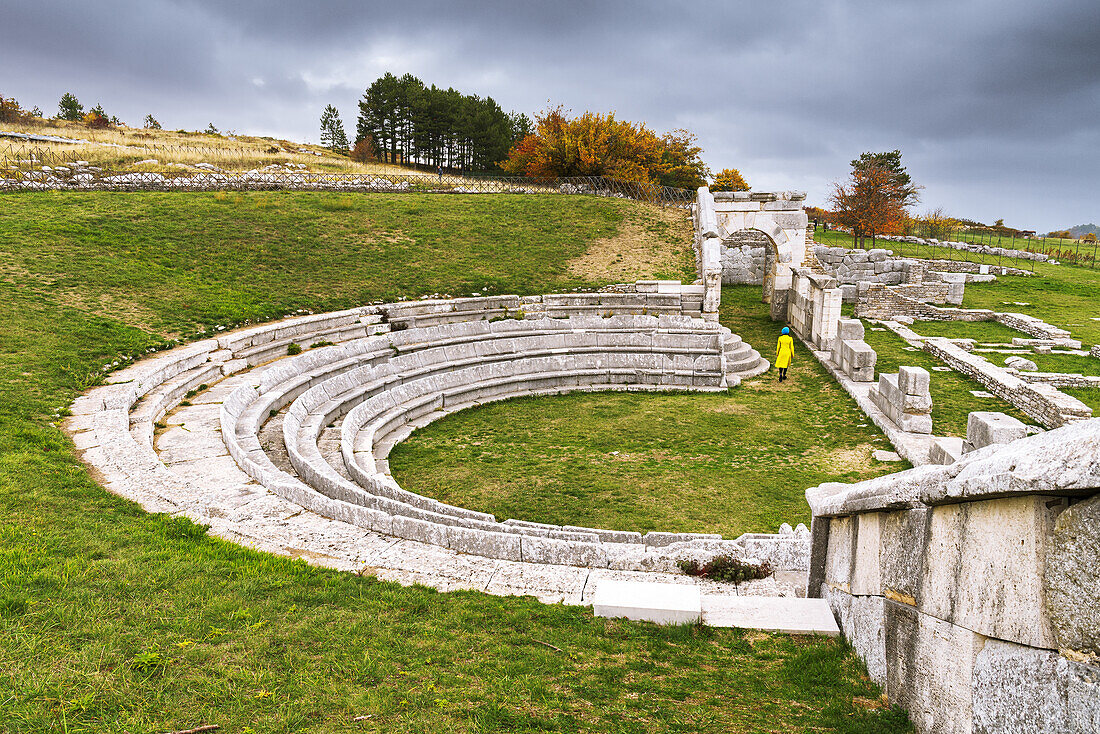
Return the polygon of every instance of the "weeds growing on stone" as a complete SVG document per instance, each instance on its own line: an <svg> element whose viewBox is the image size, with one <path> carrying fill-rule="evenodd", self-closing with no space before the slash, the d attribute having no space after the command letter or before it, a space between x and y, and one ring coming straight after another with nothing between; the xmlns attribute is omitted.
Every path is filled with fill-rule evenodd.
<svg viewBox="0 0 1100 734"><path fill-rule="evenodd" d="M683 560L678 563L680 570L686 574L734 584L766 578L774 574L774 570L768 562L756 563L746 561L727 555L720 555L705 563L701 563L694 559Z"/></svg>

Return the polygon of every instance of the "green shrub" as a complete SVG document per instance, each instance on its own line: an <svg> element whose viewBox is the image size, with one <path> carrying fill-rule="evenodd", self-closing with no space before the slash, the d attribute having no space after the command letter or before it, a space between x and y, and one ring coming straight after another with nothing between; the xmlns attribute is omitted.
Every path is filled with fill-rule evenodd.
<svg viewBox="0 0 1100 734"><path fill-rule="evenodd" d="M297 355L302 353L303 349L299 344L293 342L288 345L287 350L287 354L291 356Z"/></svg>
<svg viewBox="0 0 1100 734"><path fill-rule="evenodd" d="M717 556L703 565L694 559L681 561L677 564L685 574L732 583L741 583L747 581L765 578L773 574L774 570L768 562L752 563L727 555Z"/></svg>

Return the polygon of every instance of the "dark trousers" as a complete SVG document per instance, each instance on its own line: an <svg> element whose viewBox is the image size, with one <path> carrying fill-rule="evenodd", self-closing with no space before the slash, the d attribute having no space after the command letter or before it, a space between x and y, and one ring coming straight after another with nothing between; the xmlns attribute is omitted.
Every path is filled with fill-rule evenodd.
<svg viewBox="0 0 1100 734"><path fill-rule="evenodd" d="M788 368L784 367L782 368L778 368L779 374L779 381L782 381L786 379L787 373Z"/></svg>

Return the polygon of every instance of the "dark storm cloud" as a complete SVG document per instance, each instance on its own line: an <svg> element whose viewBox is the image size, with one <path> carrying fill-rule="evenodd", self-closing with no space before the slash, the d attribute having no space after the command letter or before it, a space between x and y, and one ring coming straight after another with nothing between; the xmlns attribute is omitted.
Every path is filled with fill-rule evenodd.
<svg viewBox="0 0 1100 734"><path fill-rule="evenodd" d="M612 110L662 131L684 126L698 134L711 168L738 166L758 188L804 188L818 203L859 151L901 148L914 178L925 185L925 206L942 205L955 214L1043 229L1100 219L1095 180L1100 154L1100 3L963 0L918 2L547 2L273 2L194 0L96 3L0 2L0 91L52 112L64 90L134 123L151 111L169 127L201 128L208 122L243 132L316 139L320 108L329 101L339 106L350 128L364 87L385 71L414 73L429 83L494 97L503 107L532 113L559 102L575 110Z"/></svg>

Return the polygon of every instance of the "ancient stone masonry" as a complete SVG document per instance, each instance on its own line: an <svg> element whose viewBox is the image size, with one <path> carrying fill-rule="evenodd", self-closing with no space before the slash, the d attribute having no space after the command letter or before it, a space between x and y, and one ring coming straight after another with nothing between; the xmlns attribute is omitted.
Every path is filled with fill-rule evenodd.
<svg viewBox="0 0 1100 734"><path fill-rule="evenodd" d="M806 194L799 192L711 192L705 187L700 187L693 213L695 228L694 242L698 272L706 290L704 318L716 317L724 271L722 243L738 232L755 230L765 235L765 246L762 270L764 301L771 304L772 319L785 319L787 295L791 285L791 268L801 266L806 259L806 234L807 218L802 206ZM742 269L749 271L757 267L750 249Z"/></svg>
<svg viewBox="0 0 1100 734"><path fill-rule="evenodd" d="M995 312L992 319L1016 330L1030 335L1039 339L1048 340L1053 344L1077 349L1081 348L1081 342L1072 339L1069 331L1050 325L1037 318L1024 314Z"/></svg>
<svg viewBox="0 0 1100 734"><path fill-rule="evenodd" d="M792 284L787 301L786 322L798 337L818 350L825 351L830 349L837 335L837 327L841 312L841 294L834 278L816 273L807 268L794 268L792 272Z"/></svg>
<svg viewBox="0 0 1100 734"><path fill-rule="evenodd" d="M870 396L872 400L887 417L903 431L910 433L932 434L931 410L932 402L930 391L930 376L927 370L919 367L901 366L897 374L880 374L878 384L871 388Z"/></svg>
<svg viewBox="0 0 1100 734"><path fill-rule="evenodd" d="M855 319L839 319L837 333L831 348L831 359L844 375L856 382L873 382L878 354L864 341L865 331L862 321Z"/></svg>
<svg viewBox="0 0 1100 734"><path fill-rule="evenodd" d="M964 454L996 444L1008 444L1027 435L1027 426L1017 419L1000 412L976 411L968 414L967 429L967 439L963 442L962 449Z"/></svg>
<svg viewBox="0 0 1100 734"><path fill-rule="evenodd" d="M1045 254L981 244L965 242L942 241L932 238L927 239L909 236L893 236L885 235L880 238L887 241L903 242L975 253L990 256L1009 258L1014 258L1044 262L1050 258Z"/></svg>
<svg viewBox="0 0 1100 734"><path fill-rule="evenodd" d="M1092 347L1089 354L1093 357L1100 359L1100 343Z"/></svg>
<svg viewBox="0 0 1100 734"><path fill-rule="evenodd" d="M341 567L389 568L401 578L451 587L437 577L459 566L480 579L481 570L507 569L512 578L501 590L528 589L533 578L579 601L588 581L565 568L676 575L680 558L704 560L720 554L806 566L808 548L804 532L728 540L712 535L654 532L646 534L505 520L418 495L399 486L388 473L388 451L417 428L457 410L511 397L588 390L723 390L768 367L768 362L728 329L696 317L702 296L697 287L650 281L636 283L632 293L556 294L530 297L510 296L391 303L261 325L175 349L111 375L107 384L76 400L66 426L86 459L103 475L107 489L137 500L150 511L181 513L215 529L220 535L277 552L307 548ZM383 551L397 542L407 543L398 555ZM201 386L205 388L182 407L183 396ZM318 346L294 355L291 344Z"/></svg>
<svg viewBox="0 0 1100 734"><path fill-rule="evenodd" d="M1004 444L995 443L1005 422L987 416L974 418L972 439L992 441L946 466L930 465L852 485L826 484L806 491L814 515L809 595L827 598L845 635L892 702L907 709L919 733L998 734L1005 732L1100 732L1100 535L1100 420L1087 420Z"/></svg>
<svg viewBox="0 0 1100 734"><path fill-rule="evenodd" d="M924 341L924 350L957 371L978 381L992 393L1012 404L1047 428L1057 428L1069 422L1090 418L1092 414L1091 408L1075 398L1060 392L1052 384L1032 383L1009 371L990 362L981 355L970 353L945 338L929 338Z"/></svg>

